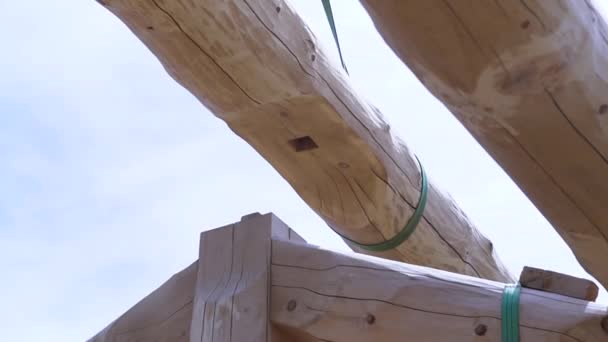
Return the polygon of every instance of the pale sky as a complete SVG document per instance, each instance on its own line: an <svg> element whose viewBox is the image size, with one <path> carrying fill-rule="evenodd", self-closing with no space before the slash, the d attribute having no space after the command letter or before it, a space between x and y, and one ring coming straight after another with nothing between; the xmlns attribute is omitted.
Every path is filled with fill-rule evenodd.
<svg viewBox="0 0 608 342"><path fill-rule="evenodd" d="M70 0L40 1L0 1L2 52L0 56L0 261L0 341L63 342L87 340L171 276L197 258L199 232L231 223L250 212L273 212L313 244L345 250L345 246L305 204L275 170L165 73L158 61L120 21L94 1ZM524 195L440 103L432 97L385 45L356 0L334 0L334 10L344 55L356 90L382 111L394 130L420 158L434 183L450 194L476 225L494 242L497 252L514 275L526 264L588 278L564 243ZM339 61L320 1L291 0L339 67ZM599 301L608 302L608 295L603 291Z"/></svg>

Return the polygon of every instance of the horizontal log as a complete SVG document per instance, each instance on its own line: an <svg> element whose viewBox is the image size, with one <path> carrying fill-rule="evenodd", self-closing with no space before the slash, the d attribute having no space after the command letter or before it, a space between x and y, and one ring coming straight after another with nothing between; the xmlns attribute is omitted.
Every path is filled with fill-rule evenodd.
<svg viewBox="0 0 608 342"><path fill-rule="evenodd" d="M272 298L271 319L275 324L304 332L320 341L347 342L390 341L410 340L415 341L501 341L501 308L502 292L505 284L361 255L341 253L283 241L272 241ZM608 331L604 331L601 323L607 312L606 306L540 291L523 288L520 299L520 338L522 342L562 341L595 342L608 340Z"/></svg>
<svg viewBox="0 0 608 342"><path fill-rule="evenodd" d="M244 216L241 221L227 226L203 232L200 239L198 270L190 330L190 342L230 342L253 341L265 342L287 340L281 336L281 332L273 328L269 319L269 283L271 239L281 239L305 243L303 239L275 216L271 214L262 215L256 214Z"/></svg>
<svg viewBox="0 0 608 342"><path fill-rule="evenodd" d="M418 78L462 123L484 148L506 171L552 224L573 251L583 267L604 285L608 287L608 211L606 207L608 200L608 28L589 0L535 0L519 1L505 0L483 1L459 0L361 0L385 41Z"/></svg>
<svg viewBox="0 0 608 342"><path fill-rule="evenodd" d="M124 22L159 59L169 74L263 156L291 185L307 204L335 230L355 241L366 244L383 242L401 231L417 207L421 192L421 169L408 148L391 134L390 128L376 109L360 99L340 72L330 65L306 26L289 5L282 1L249 0L243 1L183 0L102 0L102 4ZM481 235L452 200L430 183L425 214L411 238L396 249L386 252L369 252L351 244L356 250L384 257L490 279L508 281L513 279L495 255L490 241Z"/></svg>

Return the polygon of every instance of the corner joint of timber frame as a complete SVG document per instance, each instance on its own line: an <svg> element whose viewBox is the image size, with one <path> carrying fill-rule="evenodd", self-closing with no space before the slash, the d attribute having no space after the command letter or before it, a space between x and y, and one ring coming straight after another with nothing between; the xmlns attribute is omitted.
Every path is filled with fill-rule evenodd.
<svg viewBox="0 0 608 342"><path fill-rule="evenodd" d="M440 341L463 342L472 340L499 341L501 333L501 312L502 290L506 284L386 260L354 253L341 253L309 245L273 214L257 214L245 215L241 221L201 233L199 260L171 279L93 338L90 342L143 342L147 341L168 342L270 342L285 341L308 342L328 341L341 342L396 341L405 338L414 341ZM557 295L538 296L535 290L523 289L519 302L521 336L523 341L560 341L566 338L582 342L606 341L608 337L607 309L605 305L561 298Z"/></svg>
<svg viewBox="0 0 608 342"><path fill-rule="evenodd" d="M203 232L200 239L199 265L196 283L190 333L190 341L218 342L239 341L276 341L279 333L270 323L270 264L272 240L289 240L301 243L305 241L274 215L254 213L242 217L241 221L219 228Z"/></svg>

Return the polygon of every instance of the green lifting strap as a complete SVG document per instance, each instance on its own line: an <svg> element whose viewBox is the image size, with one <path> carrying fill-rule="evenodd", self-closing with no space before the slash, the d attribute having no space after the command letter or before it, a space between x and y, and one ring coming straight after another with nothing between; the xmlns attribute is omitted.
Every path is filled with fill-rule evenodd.
<svg viewBox="0 0 608 342"><path fill-rule="evenodd" d="M502 342L519 342L519 305L521 288L519 283L514 285L506 285L503 291L502 302Z"/></svg>
<svg viewBox="0 0 608 342"><path fill-rule="evenodd" d="M418 204L413 214L403 229L392 238L382 242L374 244L363 244L355 241L345 236L334 230L334 232L352 244L366 250L378 252L387 251L395 248L400 245L409 238L414 231L423 216L428 196L428 182L425 171L419 159L416 157L418 163L420 168L421 178L421 190Z"/></svg>
<svg viewBox="0 0 608 342"><path fill-rule="evenodd" d="M343 68L346 72L348 75L348 71L344 62L338 37L334 18L330 2L330 0L322 0L323 6L334 38L338 51L341 63Z"/></svg>
<svg viewBox="0 0 608 342"><path fill-rule="evenodd" d="M421 190L419 202L412 216L408 221L404 228L391 239L375 244L363 244L355 241L345 236L334 230L334 232L347 241L354 245L366 250L378 252L387 251L395 248L408 239L415 230L420 220L422 219L426 204L428 195L428 182L425 171L419 159L415 157L419 165L421 174ZM348 73L342 54L332 10L330 0L322 0L323 6L337 47L343 69Z"/></svg>

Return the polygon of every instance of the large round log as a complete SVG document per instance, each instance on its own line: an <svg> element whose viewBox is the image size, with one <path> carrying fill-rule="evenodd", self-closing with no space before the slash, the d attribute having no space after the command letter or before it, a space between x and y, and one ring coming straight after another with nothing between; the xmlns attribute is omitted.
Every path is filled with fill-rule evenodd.
<svg viewBox="0 0 608 342"><path fill-rule="evenodd" d="M314 209L332 228L353 240L364 244L377 243L390 239L403 229L418 205L421 194L421 170L417 161L405 145L391 134L390 128L376 109L360 99L340 72L330 65L306 26L292 8L282 1L248 0L242 1L187 0L103 0L102 4L122 20L158 58L172 77L186 88L237 134L257 150L291 185L310 207ZM512 278L495 255L491 243L479 233L459 208L431 183L424 215L413 235L396 249L385 252L360 251L384 257L490 279L508 281ZM236 188L226 190L239 194Z"/></svg>
<svg viewBox="0 0 608 342"><path fill-rule="evenodd" d="M503 0L483 1L461 0L361 0L386 42L429 90L456 116L486 150L507 172L551 223L571 248L582 266L604 285L608 286L608 172L608 31L602 18L588 0L531 0L521 1Z"/></svg>

